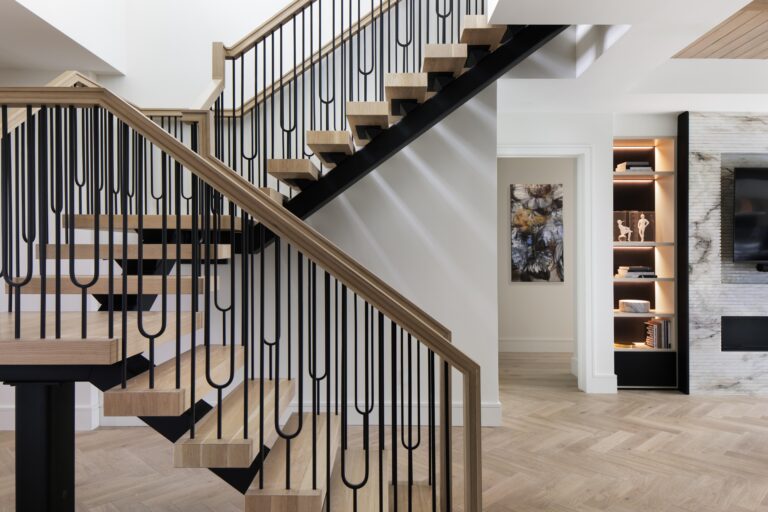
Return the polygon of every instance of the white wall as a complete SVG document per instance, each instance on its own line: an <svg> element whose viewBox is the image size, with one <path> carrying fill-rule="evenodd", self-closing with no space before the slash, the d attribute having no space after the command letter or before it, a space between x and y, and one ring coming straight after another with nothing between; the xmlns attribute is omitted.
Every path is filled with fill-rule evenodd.
<svg viewBox="0 0 768 512"><path fill-rule="evenodd" d="M487 425L500 425L500 408L498 396L498 340L496 208L497 173L496 168L496 87L492 86L462 107L310 218L311 225L450 329L455 344L482 366L483 423ZM460 381L456 381L454 401L460 400Z"/></svg>
<svg viewBox="0 0 768 512"><path fill-rule="evenodd" d="M211 44L217 40L229 45L246 35L290 2L286 0L276 0L269 2L241 0L220 0L213 2L202 0L131 0L127 16L127 32L131 40L127 50L126 77L101 77L101 83L142 107L199 107L199 101L211 81Z"/></svg>
<svg viewBox="0 0 768 512"><path fill-rule="evenodd" d="M497 193L498 209L498 298L499 320L499 347L501 352L574 352L575 330L574 324L576 267L575 262L576 193L575 184L576 160L571 158L499 158L498 163L498 189ZM510 184L528 184L556 183L563 185L564 195L563 216L564 238L564 262L565 282L510 282Z"/></svg>
<svg viewBox="0 0 768 512"><path fill-rule="evenodd" d="M508 109L509 100L500 94L498 121L498 150L500 156L552 157L578 157L576 180L577 195L576 234L577 239L576 312L575 325L578 343L577 360L573 361L572 368L578 375L580 389L589 392L616 393L616 380L613 361L612 274L612 233L610 220L612 213L612 157L613 115L608 113L583 113L515 112Z"/></svg>
<svg viewBox="0 0 768 512"><path fill-rule="evenodd" d="M64 7L61 0L16 0L21 4L41 18L108 63L118 71L125 73L127 69L128 37L126 18L129 9L128 0L111 0L107 2L100 0L67 0Z"/></svg>

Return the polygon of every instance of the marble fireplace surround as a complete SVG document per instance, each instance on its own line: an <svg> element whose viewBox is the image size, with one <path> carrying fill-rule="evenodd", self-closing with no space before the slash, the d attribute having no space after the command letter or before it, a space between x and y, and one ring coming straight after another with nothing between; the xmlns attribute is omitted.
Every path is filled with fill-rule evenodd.
<svg viewBox="0 0 768 512"><path fill-rule="evenodd" d="M689 237L690 393L755 393L768 394L768 352L722 352L721 347L721 316L768 316L768 273L755 272L754 264L732 263L733 169L737 167L768 167L768 114L696 113L690 114L689 193Z"/></svg>

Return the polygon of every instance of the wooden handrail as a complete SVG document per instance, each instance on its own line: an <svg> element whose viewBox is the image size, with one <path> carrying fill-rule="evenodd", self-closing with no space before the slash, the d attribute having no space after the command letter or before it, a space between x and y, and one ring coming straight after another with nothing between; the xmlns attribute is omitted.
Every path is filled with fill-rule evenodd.
<svg viewBox="0 0 768 512"><path fill-rule="evenodd" d="M189 170L304 254L393 321L402 327L464 376L464 402L465 510L477 512L482 511L480 429L480 366L451 343L449 330L435 320L312 228L271 199L263 192L221 162L195 153L132 105L104 88L43 87L39 88L0 88L0 105L15 107L54 105L85 107L99 106L109 111ZM450 408L451 404L441 400L441 406ZM209 115L201 118L211 120Z"/></svg>
<svg viewBox="0 0 768 512"><path fill-rule="evenodd" d="M45 85L48 87L101 87L97 83L78 71L65 71ZM10 132L22 124L26 121L26 109L17 109L8 113L8 126L6 130ZM32 114L36 113L35 109ZM3 133L0 133L1 138Z"/></svg>
<svg viewBox="0 0 768 512"><path fill-rule="evenodd" d="M231 46L225 47L226 55L229 58L238 56L252 48L265 37L272 33L276 29L299 13L307 6L316 0L295 0L286 6L253 31Z"/></svg>
<svg viewBox="0 0 768 512"><path fill-rule="evenodd" d="M235 114L239 116L249 112L266 99L273 95L282 85L294 79L297 75L297 70L308 70L313 63L318 62L339 47L344 40L349 40L399 3L402 0L381 0L380 4L367 14L354 23L345 31L281 77L250 99L237 109L224 109L224 115L230 117ZM278 27L289 20L314 0L298 0L288 6L253 32L231 47L227 47L220 43L213 43L213 80L219 80L222 88L224 87L224 64L225 60L239 57L254 46Z"/></svg>

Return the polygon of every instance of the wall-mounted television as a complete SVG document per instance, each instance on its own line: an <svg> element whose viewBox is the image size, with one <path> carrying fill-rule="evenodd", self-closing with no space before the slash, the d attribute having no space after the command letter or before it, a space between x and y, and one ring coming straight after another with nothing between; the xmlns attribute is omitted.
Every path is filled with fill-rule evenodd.
<svg viewBox="0 0 768 512"><path fill-rule="evenodd" d="M734 173L734 213L733 226L734 230L733 245L734 261L749 262L768 262L768 168L735 168Z"/></svg>

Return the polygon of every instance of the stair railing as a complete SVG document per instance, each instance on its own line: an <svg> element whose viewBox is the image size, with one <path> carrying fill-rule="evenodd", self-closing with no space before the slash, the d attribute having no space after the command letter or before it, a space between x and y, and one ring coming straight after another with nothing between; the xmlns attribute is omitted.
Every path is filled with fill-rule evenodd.
<svg viewBox="0 0 768 512"><path fill-rule="evenodd" d="M424 46L429 43L451 44L460 42L463 16L485 14L485 0L297 0L246 37L231 46L214 43L213 68L222 90L214 105L215 140L213 154L253 184L262 187L269 186L291 198L297 193L295 189L270 177L267 172L267 161L273 159L312 158L322 173L330 169L307 148L306 132L312 130L348 130L347 102L385 101L385 77L390 73L421 73ZM393 117L402 116L416 106L411 101L394 103Z"/></svg>
<svg viewBox="0 0 768 512"><path fill-rule="evenodd" d="M265 397L267 383L293 382L301 391L299 409L313 412L301 423L284 426L275 410L275 429L287 445L307 427L316 440L312 461L315 486L330 487L337 424L343 451L358 442L366 457L366 467L379 466L379 482L343 478L355 498L364 485L377 485L381 497L386 491L410 502L418 485L431 486L434 507L449 511L459 497L452 474L452 371L463 376L463 489L463 510L481 511L480 370L476 363L451 344L448 330L226 165L195 153L206 145L208 116L200 116L186 143L171 134L174 122L156 123L107 90L96 88L0 88L0 192L3 235L2 266L6 282L14 283L15 305L9 302L15 339L57 338L67 303L61 300L76 278L61 271L62 245L68 243L70 260L82 252L77 243L84 238L94 241L86 260L75 265L75 275L84 267L97 277L82 284L78 294L94 296L109 317L107 339L120 338L121 387L130 385L132 358L149 351L150 387L163 384L152 379L154 366L161 363L154 346L166 330L174 330L175 346L168 356L175 366L175 387L187 387L190 393L189 436L194 437L203 386L216 391L217 437L223 436L222 405L225 393L245 380L243 408L243 435L249 438L250 391ZM80 339L92 337L94 316L89 300L73 312L81 322ZM256 459L261 470L251 488L257 495L275 464L262 449ZM26 122L11 129L7 112L13 108L26 110ZM268 410L259 409L259 446L264 446ZM52 276L44 262L52 239L55 266ZM367 351L367 360L350 366L350 352ZM215 263L222 245L227 246L229 265ZM32 244L41 245L38 265L28 259ZM213 372L213 347L222 349L218 372ZM217 284L228 300L214 306ZM282 468L298 464L289 451ZM50 295L57 297L51 315L45 298ZM50 317L57 326L53 336L46 330ZM152 313L159 317L152 329L146 321ZM276 241L267 249L263 241L269 234ZM155 299L173 293L176 301ZM28 292L29 304L17 299ZM362 423L362 434L350 425ZM285 488L293 486L287 471ZM106 236L106 249L97 242Z"/></svg>

